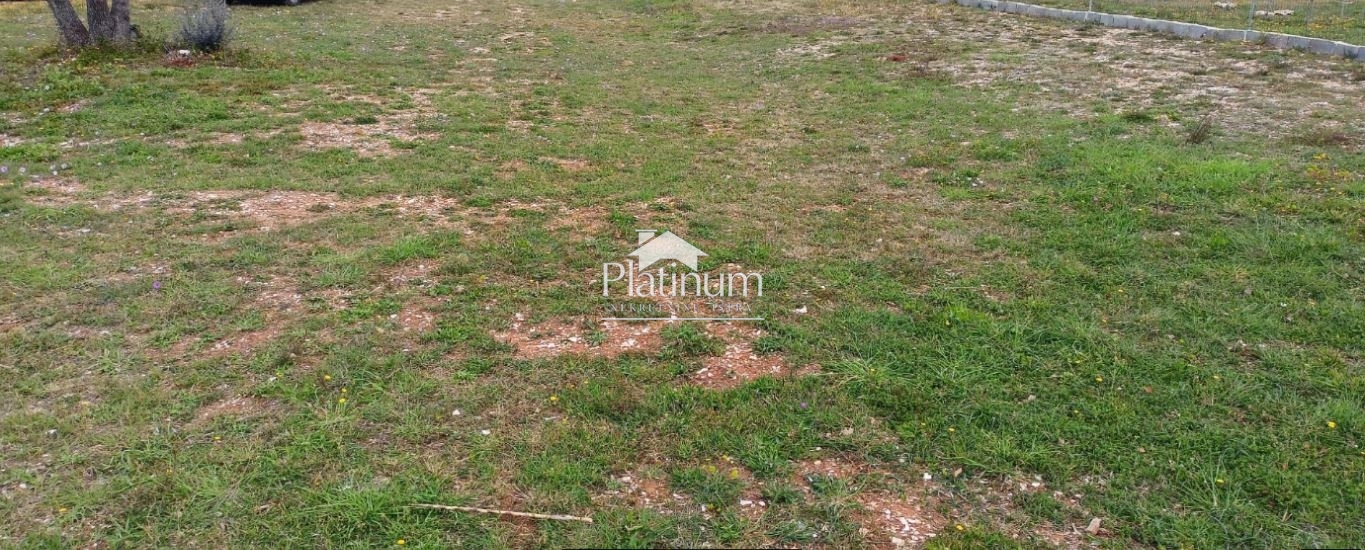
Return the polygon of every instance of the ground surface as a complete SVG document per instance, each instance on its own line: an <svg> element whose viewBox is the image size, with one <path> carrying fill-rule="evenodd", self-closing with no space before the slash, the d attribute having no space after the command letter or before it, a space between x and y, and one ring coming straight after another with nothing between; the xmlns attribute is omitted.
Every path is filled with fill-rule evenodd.
<svg viewBox="0 0 1365 550"><path fill-rule="evenodd" d="M1073 0L1037 0L1031 3L1102 13L1125 14L1202 24L1232 29L1250 29L1325 38L1356 44L1365 44L1365 3L1351 0Z"/></svg>
<svg viewBox="0 0 1365 550"><path fill-rule="evenodd" d="M34 546L601 546L1280 547L1365 545L1365 402L1365 213L1365 73L1359 64L1233 44L1210 44L914 2L458 2L326 0L294 8L235 8L241 39L229 53L183 61L157 51L55 53L41 3L0 4L0 458L0 542ZM763 271L766 295L750 304L767 322L726 325L595 323L603 305L592 280L602 262L622 261L638 228L672 229L710 253L702 269ZM426 502L593 517L595 523L540 521L408 508ZM177 15L169 2L142 4L136 16L148 35L167 35Z"/></svg>

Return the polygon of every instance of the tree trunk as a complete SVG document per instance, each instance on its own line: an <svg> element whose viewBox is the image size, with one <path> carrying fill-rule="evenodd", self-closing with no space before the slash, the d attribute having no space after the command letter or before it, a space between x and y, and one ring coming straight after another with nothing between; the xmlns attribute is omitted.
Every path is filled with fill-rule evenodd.
<svg viewBox="0 0 1365 550"><path fill-rule="evenodd" d="M70 47L82 47L93 44L110 43L125 43L137 39L137 32L130 19L130 0L101 0L87 0L87 22L83 24L70 0L47 0L56 20L62 43Z"/></svg>
<svg viewBox="0 0 1365 550"><path fill-rule="evenodd" d="M70 0L46 0L54 15L58 28L62 44L71 47L82 47L88 45L91 41L90 33L80 19Z"/></svg>
<svg viewBox="0 0 1365 550"><path fill-rule="evenodd" d="M112 0L111 13L114 26L114 32L120 41L129 41L138 38L134 27L131 22L130 0Z"/></svg>
<svg viewBox="0 0 1365 550"><path fill-rule="evenodd" d="M92 42L97 43L107 43L116 41L114 30L114 24L110 12L108 0L87 0L87 20Z"/></svg>

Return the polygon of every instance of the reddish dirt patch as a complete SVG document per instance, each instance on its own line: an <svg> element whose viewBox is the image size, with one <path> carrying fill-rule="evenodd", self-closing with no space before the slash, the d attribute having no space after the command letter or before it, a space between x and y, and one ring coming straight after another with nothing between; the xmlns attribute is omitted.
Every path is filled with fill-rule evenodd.
<svg viewBox="0 0 1365 550"><path fill-rule="evenodd" d="M612 477L614 487L594 495L594 499L620 505L647 509L662 513L671 513L694 506L688 497L672 491L668 483L661 474L643 470Z"/></svg>
<svg viewBox="0 0 1365 550"><path fill-rule="evenodd" d="M882 493L861 494L856 498L863 509L857 521L864 527L860 530L870 544L880 548L919 547L937 534L944 523L943 518L931 510L918 498L907 492L898 494Z"/></svg>
<svg viewBox="0 0 1365 550"><path fill-rule="evenodd" d="M517 314L508 330L494 333L494 338L515 348L515 356L534 359L547 358L568 354L590 355L613 357L626 353L656 351L660 348L659 329L663 323L633 323L614 321L601 321L594 328L585 330L585 321L581 319L577 322L551 322L536 324L528 323L523 315Z"/></svg>
<svg viewBox="0 0 1365 550"><path fill-rule="evenodd" d="M860 531L867 543L876 548L920 547L940 532L947 520L937 513L923 490L915 489L915 482L905 484L878 485L864 489L852 496L861 508L854 518L861 526ZM809 482L811 476L822 476L852 482L874 478L893 478L894 475L860 462L834 458L799 462L795 465L797 485L807 494L811 493Z"/></svg>
<svg viewBox="0 0 1365 550"><path fill-rule="evenodd" d="M707 323L706 332L726 343L724 354L705 359L703 367L688 377L692 383L712 389L730 389L763 376L808 375L818 372L818 366L812 365L794 369L787 365L784 358L777 354L762 355L754 351L753 343L765 333L747 323Z"/></svg>
<svg viewBox="0 0 1365 550"><path fill-rule="evenodd" d="M838 459L819 459L796 462L794 466L798 482L804 483L808 476L818 475L832 478L850 480L873 470L866 464Z"/></svg>
<svg viewBox="0 0 1365 550"><path fill-rule="evenodd" d="M384 277L386 284L397 289L411 286L426 287L433 285L432 273L438 265L433 261L421 261L404 263L386 271Z"/></svg>
<svg viewBox="0 0 1365 550"><path fill-rule="evenodd" d="M435 326L436 316L420 305L408 304L398 313L391 315L390 319L397 324L402 332L406 332L423 333L432 330Z"/></svg>
<svg viewBox="0 0 1365 550"><path fill-rule="evenodd" d="M247 286L258 286L262 288L255 297L254 303L255 309L285 313L292 312L303 304L303 294L298 290L296 281L286 278L275 278L269 281L257 283L240 276L237 280Z"/></svg>

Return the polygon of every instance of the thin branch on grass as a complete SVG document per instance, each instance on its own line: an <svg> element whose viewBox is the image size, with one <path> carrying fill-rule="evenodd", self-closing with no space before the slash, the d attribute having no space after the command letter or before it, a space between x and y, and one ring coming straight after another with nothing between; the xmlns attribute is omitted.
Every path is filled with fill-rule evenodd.
<svg viewBox="0 0 1365 550"><path fill-rule="evenodd" d="M593 519L589 517L566 515L546 514L490 509L473 507L418 503L410 506L414 508L420 508L490 514L505 515L541 519L563 521L579 521L593 524Z"/></svg>

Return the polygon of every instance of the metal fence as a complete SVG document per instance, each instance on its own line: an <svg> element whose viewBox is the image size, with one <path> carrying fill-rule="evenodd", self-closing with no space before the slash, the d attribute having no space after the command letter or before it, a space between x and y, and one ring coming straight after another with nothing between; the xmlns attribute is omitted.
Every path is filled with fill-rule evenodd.
<svg viewBox="0 0 1365 550"><path fill-rule="evenodd" d="M1341 41L1358 45L1365 45L1365 0L1019 0L1045 6L1178 21L1225 28L1284 33Z"/></svg>

